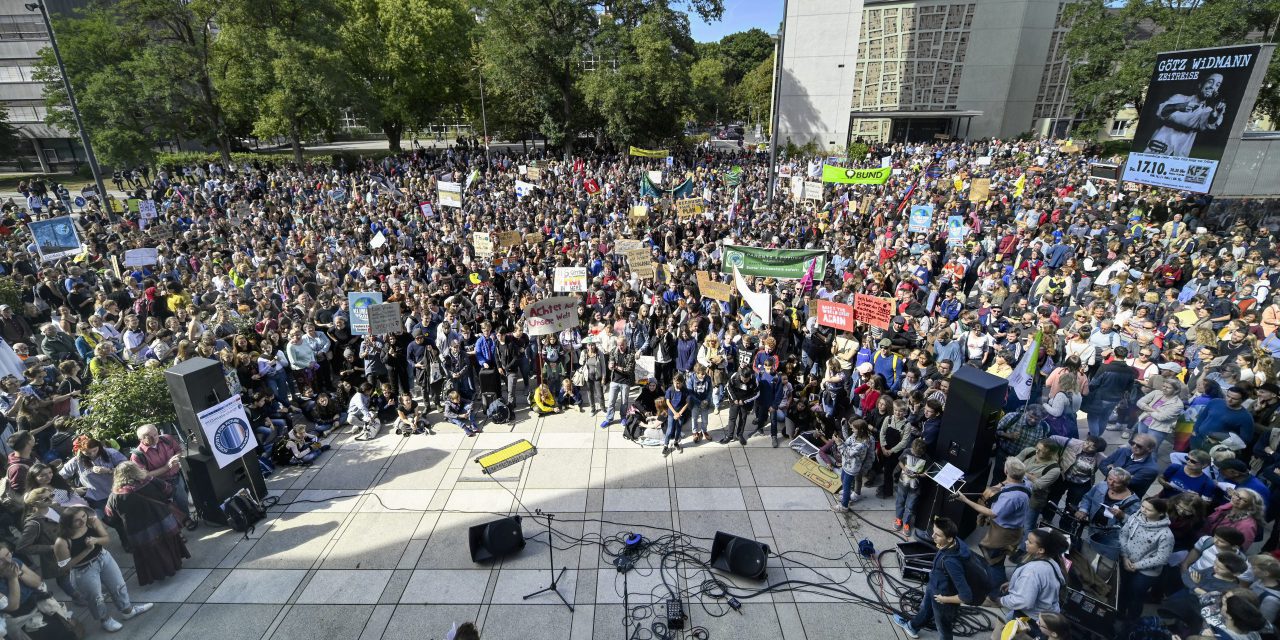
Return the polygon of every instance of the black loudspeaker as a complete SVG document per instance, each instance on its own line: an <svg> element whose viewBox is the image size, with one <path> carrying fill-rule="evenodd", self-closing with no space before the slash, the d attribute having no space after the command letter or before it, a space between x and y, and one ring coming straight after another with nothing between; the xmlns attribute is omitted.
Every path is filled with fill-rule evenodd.
<svg viewBox="0 0 1280 640"><path fill-rule="evenodd" d="M932 530L932 521L934 517L946 517L957 524L960 539L967 538L977 527L977 512L963 503L952 498L950 493L944 490L931 480L923 480L919 483L920 491L914 512L915 534L921 536L923 540L929 540ZM964 478L963 492L967 494L979 493L985 489L990 478L990 465L971 470Z"/></svg>
<svg viewBox="0 0 1280 640"><path fill-rule="evenodd" d="M478 563L509 556L522 550L526 545L521 526L520 516L513 516L470 527L469 532L469 547L472 560Z"/></svg>
<svg viewBox="0 0 1280 640"><path fill-rule="evenodd" d="M248 454L239 461L220 469L213 455L201 453L193 453L182 458L183 469L194 506L202 518L215 524L226 525L226 518L220 507L223 502L241 489L248 489L251 494L260 499L267 495L266 485L257 461L252 454Z"/></svg>
<svg viewBox="0 0 1280 640"><path fill-rule="evenodd" d="M770 552L768 545L720 531L716 531L711 551L710 562L712 567L735 575L755 580L765 580L767 573L767 557Z"/></svg>
<svg viewBox="0 0 1280 640"><path fill-rule="evenodd" d="M965 472L987 466L992 458L996 441L995 431L1004 406L1008 385L1006 380L967 365L954 372L950 379L950 386L941 420L939 436L933 451L929 452L933 460L941 464L949 463Z"/></svg>
<svg viewBox="0 0 1280 640"><path fill-rule="evenodd" d="M193 442L197 442L201 453L210 454L212 450L199 423L198 414L228 398L230 394L220 361L204 358L193 358L173 366L165 371L165 376L176 411L180 427L189 440L194 434Z"/></svg>

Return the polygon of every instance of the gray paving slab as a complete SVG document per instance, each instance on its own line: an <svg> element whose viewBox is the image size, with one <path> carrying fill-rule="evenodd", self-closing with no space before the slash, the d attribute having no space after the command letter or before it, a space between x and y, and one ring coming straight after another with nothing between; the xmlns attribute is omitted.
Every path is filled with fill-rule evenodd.
<svg viewBox="0 0 1280 640"><path fill-rule="evenodd" d="M314 640L319 637L330 638L359 638L365 627L373 611L373 605L325 604L292 605L271 636L269 640Z"/></svg>

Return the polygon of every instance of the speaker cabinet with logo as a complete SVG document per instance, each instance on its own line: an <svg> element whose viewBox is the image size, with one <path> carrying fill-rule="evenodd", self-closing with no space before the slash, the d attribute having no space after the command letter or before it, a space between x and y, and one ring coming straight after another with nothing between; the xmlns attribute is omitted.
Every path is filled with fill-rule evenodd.
<svg viewBox="0 0 1280 640"><path fill-rule="evenodd" d="M713 568L753 580L765 580L767 573L767 558L770 551L768 545L720 531L716 531L711 551L710 563Z"/></svg>
<svg viewBox="0 0 1280 640"><path fill-rule="evenodd" d="M212 450L205 434L199 425L198 414L228 398L230 394L220 361L203 358L192 358L171 367L165 371L165 376L176 411L179 425L184 433L193 434L201 453L210 454Z"/></svg>
<svg viewBox="0 0 1280 640"><path fill-rule="evenodd" d="M1006 380L967 365L955 371L950 380L950 386L941 420L938 440L931 454L934 461L951 464L965 472L987 466L992 458L996 441L995 431L1004 405L1008 385Z"/></svg>
<svg viewBox="0 0 1280 640"><path fill-rule="evenodd" d="M203 519L218 525L227 525L226 519L220 507L223 502L241 489L248 489L251 494L260 498L267 495L266 485L254 453L250 451L241 460L221 469L212 454L194 453L182 458L182 464L193 504Z"/></svg>
<svg viewBox="0 0 1280 640"><path fill-rule="evenodd" d="M478 563L506 557L524 549L526 544L522 531L520 516L512 516L469 527L469 547L472 560Z"/></svg>

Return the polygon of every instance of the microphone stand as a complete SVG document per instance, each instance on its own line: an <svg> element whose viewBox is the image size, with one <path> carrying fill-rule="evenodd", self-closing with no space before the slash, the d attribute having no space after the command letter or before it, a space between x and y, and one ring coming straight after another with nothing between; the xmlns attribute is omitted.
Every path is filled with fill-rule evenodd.
<svg viewBox="0 0 1280 640"><path fill-rule="evenodd" d="M548 545L550 569L553 577L549 586L523 596L522 600L527 600L533 597L549 591L556 594L570 611L574 612L574 607L559 590L558 583L568 568L564 565L556 575L554 565L554 537L552 531L552 523L555 514L545 513L540 509L536 509L534 517L541 516L547 518L548 536Z"/></svg>

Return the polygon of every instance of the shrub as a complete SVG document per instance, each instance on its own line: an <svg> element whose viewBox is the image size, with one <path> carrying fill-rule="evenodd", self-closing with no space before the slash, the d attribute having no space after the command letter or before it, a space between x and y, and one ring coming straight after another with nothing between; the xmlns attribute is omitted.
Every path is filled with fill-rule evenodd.
<svg viewBox="0 0 1280 640"><path fill-rule="evenodd" d="M127 440L134 437L135 428L146 423L166 424L175 422L177 417L162 368L142 367L134 370L116 372L91 384L85 399L85 404L90 410L82 420L90 433L99 440Z"/></svg>
<svg viewBox="0 0 1280 640"><path fill-rule="evenodd" d="M20 289L15 278L0 278L0 304L6 304L14 307L16 313L21 314L22 307L20 293Z"/></svg>

